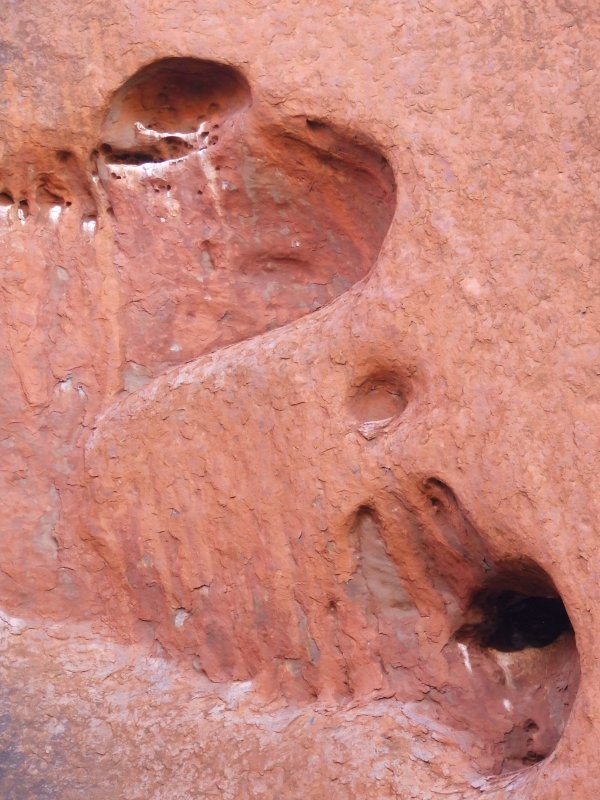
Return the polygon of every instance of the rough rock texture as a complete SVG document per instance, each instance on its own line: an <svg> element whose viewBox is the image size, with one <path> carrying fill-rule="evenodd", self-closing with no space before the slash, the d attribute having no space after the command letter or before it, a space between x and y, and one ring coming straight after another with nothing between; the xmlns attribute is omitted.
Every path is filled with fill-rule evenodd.
<svg viewBox="0 0 600 800"><path fill-rule="evenodd" d="M0 786L2 798L27 798L476 798L539 800L599 797L596 744L600 722L600 603L596 477L600 463L598 247L600 14L595 2L351 2L112 2L93 6L62 0L48 17L35 2L7 0L2 7L0 138L0 237L2 244L0 476L3 505L0 574L2 670Z"/></svg>

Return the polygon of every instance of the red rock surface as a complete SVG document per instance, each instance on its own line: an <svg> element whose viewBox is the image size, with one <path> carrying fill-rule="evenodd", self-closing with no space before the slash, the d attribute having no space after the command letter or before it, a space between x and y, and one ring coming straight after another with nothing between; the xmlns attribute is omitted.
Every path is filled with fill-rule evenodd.
<svg viewBox="0 0 600 800"><path fill-rule="evenodd" d="M419 4L204 3L150 1L92 6L61 0L49 16L27 0L5 3L0 55L3 104L0 108L0 229L3 277L0 430L3 511L0 580L2 635L1 795L7 798L438 798L593 799L600 791L595 745L600 718L598 511L598 102L599 13L594 3L439 2Z"/></svg>

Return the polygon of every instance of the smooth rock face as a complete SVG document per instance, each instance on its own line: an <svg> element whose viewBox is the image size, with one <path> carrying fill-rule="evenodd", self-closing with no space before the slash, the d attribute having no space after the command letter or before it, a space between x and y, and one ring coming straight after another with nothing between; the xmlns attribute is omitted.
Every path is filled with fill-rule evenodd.
<svg viewBox="0 0 600 800"><path fill-rule="evenodd" d="M600 464L598 250L600 13L591 1L534 8L517 3L336 4L179 2L105 3L96 8L63 0L48 19L34 2L7 3L0 47L0 237L2 244L0 466L3 506L0 558L2 798L366 797L596 799L600 790L596 745L600 723L600 610L596 475Z"/></svg>

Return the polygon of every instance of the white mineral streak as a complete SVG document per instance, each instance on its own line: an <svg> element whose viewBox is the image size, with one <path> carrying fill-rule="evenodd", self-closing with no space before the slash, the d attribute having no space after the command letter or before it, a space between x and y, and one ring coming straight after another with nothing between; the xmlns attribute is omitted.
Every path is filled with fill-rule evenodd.
<svg viewBox="0 0 600 800"><path fill-rule="evenodd" d="M62 212L62 207L59 205L53 205L49 211L49 218L55 225L58 221Z"/></svg>
<svg viewBox="0 0 600 800"><path fill-rule="evenodd" d="M140 122L136 122L134 126L136 131L136 139L148 142L157 142L167 138L175 137L187 143L196 148L204 144L201 142L202 134L207 132L206 123L202 123L196 131L190 133L170 132L159 132L145 126Z"/></svg>
<svg viewBox="0 0 600 800"><path fill-rule="evenodd" d="M473 671L467 645L462 643L458 643L458 647L462 655L465 667L471 675Z"/></svg>
<svg viewBox="0 0 600 800"><path fill-rule="evenodd" d="M83 231L89 235L93 235L95 231L97 223L95 219L85 219L82 224Z"/></svg>
<svg viewBox="0 0 600 800"><path fill-rule="evenodd" d="M503 672L506 681L506 685L510 688L514 688L514 684L510 670L512 663L511 655L508 653L495 652L495 656L496 660Z"/></svg>

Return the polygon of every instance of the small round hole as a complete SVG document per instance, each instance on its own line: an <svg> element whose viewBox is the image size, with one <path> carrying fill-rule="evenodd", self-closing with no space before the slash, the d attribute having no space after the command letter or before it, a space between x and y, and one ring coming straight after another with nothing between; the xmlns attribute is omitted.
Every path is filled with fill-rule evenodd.
<svg viewBox="0 0 600 800"><path fill-rule="evenodd" d="M376 373L365 380L357 387L353 389L349 401L349 409L353 417L360 423L382 422L396 417L402 413L408 404L403 380L399 375L388 373Z"/></svg>

